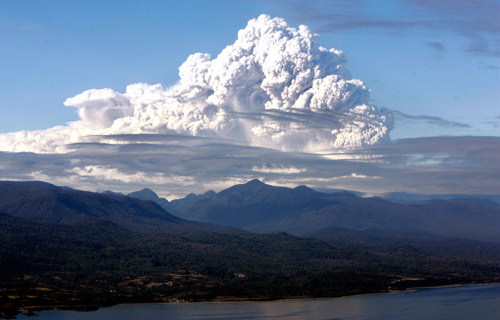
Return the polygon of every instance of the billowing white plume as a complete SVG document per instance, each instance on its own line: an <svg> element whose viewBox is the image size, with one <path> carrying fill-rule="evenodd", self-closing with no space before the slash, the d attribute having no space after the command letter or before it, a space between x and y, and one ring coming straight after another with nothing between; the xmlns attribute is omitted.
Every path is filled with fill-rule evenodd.
<svg viewBox="0 0 500 320"><path fill-rule="evenodd" d="M304 26L297 28L289 27L283 19L262 15L256 19L250 20L246 28L238 32L238 38L234 44L228 46L213 60L209 54L196 53L189 56L179 69L180 81L175 86L165 89L161 85L133 84L128 86L125 93L121 94L110 89L89 90L65 101L65 105L77 107L81 120L62 126L40 131L9 133L0 136L0 148L10 151L63 152L65 144L97 139L85 136L94 135L141 133L179 133L193 135L237 139L254 146L262 146L284 150L316 152L322 149L349 148L376 143L387 138L392 125L392 115L381 111L368 103L369 91L360 80L353 79L345 68L346 59L340 50L322 48L319 44L319 37Z"/></svg>
<svg viewBox="0 0 500 320"><path fill-rule="evenodd" d="M93 90L88 90L72 98L69 98L63 103L67 106L73 106L77 108L80 117L89 127L96 128L106 128L111 126L116 119L128 116L133 116L134 112L134 108L127 97L121 94L117 93L110 89L104 89L100 90L92 89Z"/></svg>

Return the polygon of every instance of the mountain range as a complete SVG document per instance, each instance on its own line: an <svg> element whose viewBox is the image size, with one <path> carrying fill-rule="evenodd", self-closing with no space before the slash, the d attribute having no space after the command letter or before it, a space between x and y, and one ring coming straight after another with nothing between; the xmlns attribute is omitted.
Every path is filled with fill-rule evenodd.
<svg viewBox="0 0 500 320"><path fill-rule="evenodd" d="M224 225L259 233L274 232L285 232L301 236L316 232L327 227L335 227L353 230L373 230L391 232L407 232L428 233L436 236L455 237L487 241L500 242L500 204L491 200L483 199L465 198L403 202L395 202L376 197L370 198L363 198L349 192L325 193L315 191L305 186L290 188L271 186L255 179L244 184L236 185L176 211L179 217L190 220Z"/></svg>
<svg viewBox="0 0 500 320"><path fill-rule="evenodd" d="M245 184L234 186L220 192L209 191L201 195L189 194L186 198L174 200L170 202L157 196L152 190L148 189L128 194L128 196L137 196L154 201L161 205L167 203L175 214L191 220L210 222L261 233L270 232L285 232L336 243L340 242L372 247L411 246L440 255L472 259L500 259L499 227L500 223L500 207L492 195L486 195L475 198L471 195L459 195L455 198L443 195L433 196L402 194L393 194L398 200L393 201L381 198L363 198L350 191L339 190L326 192L318 192L305 186L290 188L270 186L258 180L252 180ZM413 197L426 200L409 200ZM402 199L403 195L409 196L407 200Z"/></svg>
<svg viewBox="0 0 500 320"><path fill-rule="evenodd" d="M462 238L484 241L500 242L500 204L494 200L494 195L459 195L455 198L451 195L415 195L403 193L389 193L386 198L375 197L364 198L351 191L319 192L305 186L290 188L271 186L255 179L244 184L236 185L219 192L209 191L200 195L190 194L184 198L171 201L158 197L150 188L128 194L128 196L153 201L169 212L183 219L222 225L259 233L276 232L285 232L300 236L324 232L330 227L358 231L403 232L428 234L434 236Z"/></svg>
<svg viewBox="0 0 500 320"><path fill-rule="evenodd" d="M439 237L451 237L487 241L500 242L500 205L496 200L500 197L493 195L422 195L403 193L389 193L383 197L360 197L361 193L341 190L319 192L305 186L290 188L271 186L256 179L246 183L233 186L218 193L211 191L198 195L190 194L184 198L170 201L160 197L149 188L127 194L127 196L155 202L165 210L183 219L222 225L259 233L274 232L286 232L301 236L312 234L333 228L355 231L368 231L422 233Z"/></svg>
<svg viewBox="0 0 500 320"><path fill-rule="evenodd" d="M200 200L208 198L217 193L211 190L206 192L202 194L197 194L191 193L183 198L172 200L170 203L167 199L159 197L154 191L149 188L145 188L140 190L126 194L115 192L108 190L102 192L103 194L114 195L126 196L143 200L153 201L161 207L166 211L175 214L187 207L190 206Z"/></svg>
<svg viewBox="0 0 500 320"><path fill-rule="evenodd" d="M24 182L0 181L0 212L29 220L52 223L71 223L93 219L106 220L134 231L145 232L168 232L233 230L238 229L259 233L282 232L303 236L320 233L324 235L327 230L369 231L396 233L418 233L441 237L460 238L500 243L500 204L488 199L466 198L396 202L376 197L363 198L346 191L331 193L318 192L305 186L290 188L271 186L257 180L233 186L217 193L212 191L199 195L191 194L184 198L171 201L161 198L149 188L123 195L109 191L102 193L87 192L36 181Z"/></svg>
<svg viewBox="0 0 500 320"><path fill-rule="evenodd" d="M228 228L202 223L188 221L172 215L153 201L145 201L130 197L117 194L87 192L54 185L42 182L26 182L0 181L0 212L8 215L33 221L60 224L65 224L91 220L102 220L109 221L133 231L146 232L181 232L201 230L205 231L230 230Z"/></svg>

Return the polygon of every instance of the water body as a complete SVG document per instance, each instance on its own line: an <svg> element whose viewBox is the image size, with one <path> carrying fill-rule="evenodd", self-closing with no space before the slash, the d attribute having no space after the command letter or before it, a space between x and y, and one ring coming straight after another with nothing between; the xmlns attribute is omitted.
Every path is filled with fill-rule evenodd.
<svg viewBox="0 0 500 320"><path fill-rule="evenodd" d="M396 319L400 320L443 319L467 320L471 319L494 320L500 319L500 284L489 285L467 286L427 289L421 289L412 292L408 291L392 294L358 296L336 299L311 299L268 302L216 303L171 304L127 305L122 305L105 308L90 312L66 311L43 311L35 319L70 320L78 320L82 319L99 320L163 319L174 320L221 320L226 319L241 320L264 319L319 320L335 320ZM18 319L28 319L23 314Z"/></svg>

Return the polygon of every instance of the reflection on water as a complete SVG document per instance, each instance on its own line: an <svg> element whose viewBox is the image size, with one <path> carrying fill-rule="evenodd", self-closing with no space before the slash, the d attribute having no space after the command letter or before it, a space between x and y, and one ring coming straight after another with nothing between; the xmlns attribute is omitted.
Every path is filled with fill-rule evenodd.
<svg viewBox="0 0 500 320"><path fill-rule="evenodd" d="M272 302L226 303L163 304L114 306L91 312L65 311L44 311L39 313L37 320L51 319L58 320L80 319L101 320L159 319L178 320L220 320L229 319L233 320L262 319L319 320L353 320L378 319L382 320L399 319L403 320L438 319L471 319L496 320L500 319L500 284L493 285L469 286L429 289L423 289L413 292L408 291L395 294L360 296L338 299L300 300L293 300ZM19 319L28 319L25 315Z"/></svg>

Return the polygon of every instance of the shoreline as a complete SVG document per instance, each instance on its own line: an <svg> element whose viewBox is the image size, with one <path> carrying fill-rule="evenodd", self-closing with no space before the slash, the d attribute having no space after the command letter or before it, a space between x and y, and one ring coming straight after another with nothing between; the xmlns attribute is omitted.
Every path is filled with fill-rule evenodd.
<svg viewBox="0 0 500 320"><path fill-rule="evenodd" d="M442 285L436 286L432 286L414 287L410 287L405 290L399 290L402 291L417 291L423 289L428 289L447 288L455 287L468 286L473 286L492 285L496 284L500 285L500 282L488 282L484 283L476 283L456 284Z"/></svg>
<svg viewBox="0 0 500 320"><path fill-rule="evenodd" d="M36 315L36 312L49 311L72 311L91 312L103 308L107 308L117 306L147 305L170 304L188 304L211 303L267 303L291 301L304 300L321 300L344 299L363 296L386 295L391 295L406 292L416 292L423 289L434 289L458 287L473 286L496 285L500 285L500 282L487 282L485 283L474 283L454 284L433 286L417 287L411 287L401 290L390 290L387 292L362 293L335 297L309 297L305 296L275 299L254 299L227 297L231 299L215 299L208 301L189 301L167 302L153 302L131 303L119 303L111 305L68 305L46 306L29 306L19 309L19 314L30 314L30 316Z"/></svg>
<svg viewBox="0 0 500 320"><path fill-rule="evenodd" d="M414 287L410 287L406 289L396 290L390 290L386 292L366 293L362 293L349 295L345 295L336 297L296 297L284 298L273 300L234 300L230 301L226 300L217 301L217 300L198 302L183 302L186 303L227 303L250 302L271 302L289 301L302 300L320 300L343 299L362 296L386 295L390 295L407 292L416 292L423 289L434 289L447 288L458 287L473 286L496 285L500 285L500 282L488 282L486 283L474 283L458 284L442 285L432 286ZM131 304L117 304L120 305L138 305L131 302ZM146 304L159 304L157 303L143 303ZM176 304L174 303L164 303L167 304Z"/></svg>

